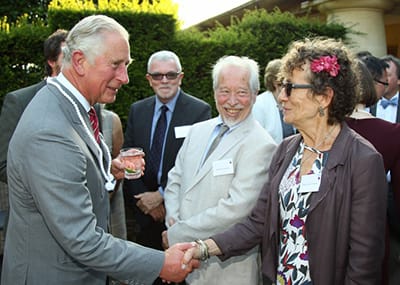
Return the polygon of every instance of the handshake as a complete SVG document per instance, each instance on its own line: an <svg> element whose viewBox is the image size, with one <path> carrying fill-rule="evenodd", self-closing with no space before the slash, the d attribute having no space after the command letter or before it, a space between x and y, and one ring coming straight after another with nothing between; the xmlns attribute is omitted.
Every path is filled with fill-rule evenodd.
<svg viewBox="0 0 400 285"><path fill-rule="evenodd" d="M201 240L196 240L196 242L178 243L169 248L165 252L165 261L162 269L160 273L160 278L167 282L180 282L184 280L187 276L187 275L200 266L200 260L203 261L207 260L209 257L209 243L216 247L215 243L209 239L207 243Z"/></svg>

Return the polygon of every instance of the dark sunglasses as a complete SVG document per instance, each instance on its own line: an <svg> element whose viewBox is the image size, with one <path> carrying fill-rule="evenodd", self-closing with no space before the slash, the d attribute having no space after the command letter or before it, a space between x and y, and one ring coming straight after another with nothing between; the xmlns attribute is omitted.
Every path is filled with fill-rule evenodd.
<svg viewBox="0 0 400 285"><path fill-rule="evenodd" d="M164 76L169 80L173 80L177 78L181 73L182 72L169 72L165 74L159 73L147 73L151 76L153 80L162 80Z"/></svg>
<svg viewBox="0 0 400 285"><path fill-rule="evenodd" d="M384 82L377 79L374 79L374 81L381 84L385 86L388 86L390 84L388 82Z"/></svg>
<svg viewBox="0 0 400 285"><path fill-rule="evenodd" d="M290 97L292 89L309 89L313 88L313 85L309 84L297 84L286 82L288 83L282 83L282 88L284 88L287 96Z"/></svg>

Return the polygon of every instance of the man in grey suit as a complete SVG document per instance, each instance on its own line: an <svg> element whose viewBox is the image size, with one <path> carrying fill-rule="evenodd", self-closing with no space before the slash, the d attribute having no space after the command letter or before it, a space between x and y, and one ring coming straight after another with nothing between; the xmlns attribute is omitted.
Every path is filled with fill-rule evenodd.
<svg viewBox="0 0 400 285"><path fill-rule="evenodd" d="M154 95L132 104L129 115L125 134L124 147L142 147L146 155L146 170L143 177L137 180L124 180L124 187L125 199L129 213L133 213L136 231L135 238L137 242L143 245L162 250L161 234L165 227L164 223L165 211L163 200L163 194L167 181L167 173L174 165L176 156L182 144L188 130L192 124L209 119L211 115L211 108L209 104L184 92L180 87L184 76L179 58L174 52L163 50L152 54L148 61L146 77L155 94ZM157 135L156 129L161 113L160 108L167 108L165 112L166 125L163 131L163 137L160 145L161 151L159 160L153 158L156 151L154 147Z"/></svg>
<svg viewBox="0 0 400 285"><path fill-rule="evenodd" d="M7 174L6 170L7 162L7 153L10 140L20 118L23 112L36 93L46 84L45 80L33 85L16 90L6 94L3 104L0 116L0 181L7 183ZM62 50L62 46L67 36L67 31L65 30L59 29L49 36L44 43L45 71L45 77L53 77L59 74L63 57Z"/></svg>
<svg viewBox="0 0 400 285"><path fill-rule="evenodd" d="M8 155L8 179L10 202L9 226L7 232L1 284L11 284L106 285L107 275L119 280L128 280L136 284L149 284L159 276L167 281L181 281L191 269L184 271L181 267L183 253L191 244L180 244L166 253L115 238L107 232L109 209L108 191L113 189L115 181L111 171L118 180L123 176L123 167L118 158L111 161L107 146L92 127L88 114L95 103L114 103L118 89L129 82L127 68L131 61L128 32L113 19L101 14L84 18L72 28L66 40L62 72L55 79L48 79L46 86L41 89L25 110L11 140ZM93 126L97 125L94 117Z"/></svg>
<svg viewBox="0 0 400 285"><path fill-rule="evenodd" d="M163 233L165 246L191 240L206 238L227 228L245 218L255 204L262 187L267 179L267 172L276 144L273 139L254 118L251 111L260 87L258 63L246 57L226 56L217 61L212 71L214 95L219 116L204 122L195 124L189 132L179 152L174 166L169 173L167 186L165 192L166 219L168 231ZM237 257L224 264L214 256L198 270L188 276L186 282L191 285L213 284L248 285L257 285L260 281L259 254L257 247L245 255Z"/></svg>

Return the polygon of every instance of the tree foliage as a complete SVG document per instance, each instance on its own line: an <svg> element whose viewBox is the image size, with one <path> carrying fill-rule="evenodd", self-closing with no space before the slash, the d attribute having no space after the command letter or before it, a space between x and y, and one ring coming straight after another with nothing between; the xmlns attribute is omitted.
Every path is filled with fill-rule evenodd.
<svg viewBox="0 0 400 285"><path fill-rule="evenodd" d="M47 15L47 9L48 5L51 0L2 0L0 7L0 16L1 18L5 17L9 23L13 23L17 21L20 16L24 15L28 15L28 20L33 21L39 19L45 20Z"/></svg>
<svg viewBox="0 0 400 285"><path fill-rule="evenodd" d="M177 18L178 9L178 5L171 0L103 0L52 0L49 5L49 9L64 9L74 11L88 10L111 11L120 11L141 12L159 14L165 14L172 15Z"/></svg>
<svg viewBox="0 0 400 285"><path fill-rule="evenodd" d="M74 11L80 11L84 10L89 11L121 11L144 12L159 14L166 14L173 15L175 19L177 19L178 9L178 5L171 0L2 0L2 4L0 6L0 18L3 22L12 23L17 22L20 17L24 16L28 21L33 22L40 19L46 22L47 18L48 9L64 9Z"/></svg>
<svg viewBox="0 0 400 285"><path fill-rule="evenodd" d="M180 57L185 75L182 86L185 91L214 105L211 75L212 66L220 56L232 54L247 56L257 61L260 66L260 80L264 69L269 60L283 56L289 44L294 40L317 35L345 39L348 30L342 26L322 23L306 18L299 18L290 13L283 13L278 10L270 12L261 9L247 12L242 19L232 18L231 25L226 27L219 25L205 32L192 28L185 30L177 30L177 20L172 14L160 13L148 13L134 10L138 3L132 0L106 1L53 0L49 9L46 23L28 23L26 19L11 25L9 31L5 28L0 29L0 48L2 52L0 59L0 107L4 96L7 92L38 82L42 77L43 54L42 49L44 39L58 28L69 29L83 17L93 14L105 14L114 18L126 28L130 35L131 56L135 60L128 70L130 82L119 91L116 102L107 106L119 115L124 126L128 115L130 104L153 94L145 77L148 57L155 51L165 49L173 51ZM161 9L164 2L153 0L154 5ZM149 0L143 0L143 4L150 5ZM130 10L123 9L128 5Z"/></svg>
<svg viewBox="0 0 400 285"><path fill-rule="evenodd" d="M221 55L237 55L250 57L258 62L261 71L260 78L262 82L264 68L270 60L282 57L286 52L289 45L292 41L307 37L324 36L339 39L348 42L347 36L351 31L339 24L327 24L305 17L297 17L293 14L288 12L282 12L278 9L268 12L264 9L246 11L242 19L232 17L230 26L224 26L218 23L215 27L204 32L199 31L193 27L177 33L176 38L175 50L178 54L183 55L183 65L185 69L185 79L182 87L194 94L206 95L206 101L214 105L211 88L212 84L210 73L212 66ZM265 90L263 85L260 91Z"/></svg>

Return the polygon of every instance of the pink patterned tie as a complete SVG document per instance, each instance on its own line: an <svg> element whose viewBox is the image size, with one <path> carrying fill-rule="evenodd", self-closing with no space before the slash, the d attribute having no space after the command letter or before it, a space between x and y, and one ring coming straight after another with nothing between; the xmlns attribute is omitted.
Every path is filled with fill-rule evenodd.
<svg viewBox="0 0 400 285"><path fill-rule="evenodd" d="M99 128L99 123L97 115L95 110L94 107L91 107L88 113L89 113L89 117L94 134L95 140L96 138L97 143L100 143Z"/></svg>

